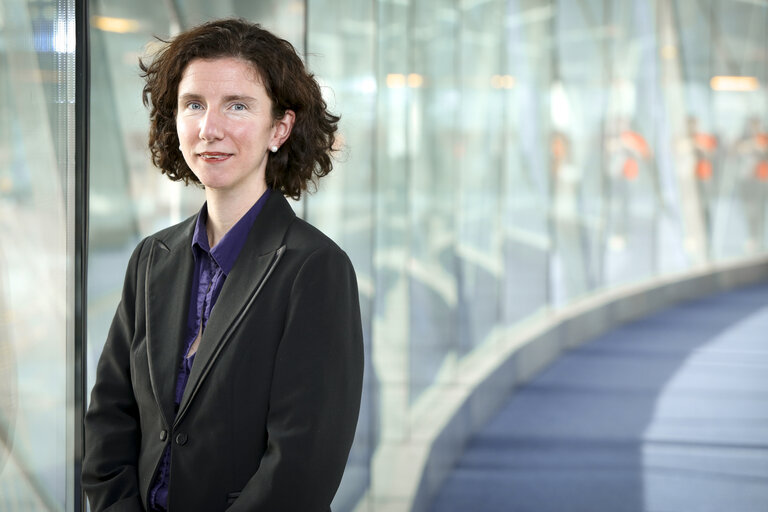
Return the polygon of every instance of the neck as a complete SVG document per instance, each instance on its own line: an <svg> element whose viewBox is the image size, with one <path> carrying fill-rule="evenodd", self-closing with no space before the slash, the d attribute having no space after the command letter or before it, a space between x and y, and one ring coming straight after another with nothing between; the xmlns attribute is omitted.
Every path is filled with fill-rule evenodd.
<svg viewBox="0 0 768 512"><path fill-rule="evenodd" d="M233 226L241 219L266 190L266 183L261 183L252 190L219 190L206 188L205 192L207 204L207 210L208 216L206 226L206 230L210 247L213 248L229 230Z"/></svg>

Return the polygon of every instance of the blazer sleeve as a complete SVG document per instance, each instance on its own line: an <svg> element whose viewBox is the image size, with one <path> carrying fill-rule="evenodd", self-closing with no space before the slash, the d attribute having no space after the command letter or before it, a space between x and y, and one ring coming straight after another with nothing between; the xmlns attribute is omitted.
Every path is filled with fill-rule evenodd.
<svg viewBox="0 0 768 512"><path fill-rule="evenodd" d="M84 420L85 450L82 471L82 485L89 499L92 512L144 512L140 497L137 468L140 439L138 409L133 392L130 369L130 349L134 336L138 271L142 242L131 256L127 270L121 298L98 364L95 384L91 393L90 404Z"/></svg>
<svg viewBox="0 0 768 512"><path fill-rule="evenodd" d="M306 512L328 511L341 479L353 440L359 412L363 371L363 342L357 285L354 270L346 254L337 247L329 246L317 250L309 256L300 269L292 286L283 334L276 355L267 422L267 447L259 467L227 512L294 510Z"/></svg>

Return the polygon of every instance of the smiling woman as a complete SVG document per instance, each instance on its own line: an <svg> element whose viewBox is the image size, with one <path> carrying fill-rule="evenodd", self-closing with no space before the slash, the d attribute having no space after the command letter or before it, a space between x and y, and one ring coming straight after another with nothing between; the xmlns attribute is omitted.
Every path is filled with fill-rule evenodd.
<svg viewBox="0 0 768 512"><path fill-rule="evenodd" d="M195 59L187 66L179 85L179 97L176 121L181 151L188 166L199 182L206 187L206 196L210 204L214 200L219 204L241 203L244 208L250 207L249 200L239 198L258 197L266 190L266 169L270 148L280 148L290 134L295 118L293 111L286 109L280 119L273 119L270 100L258 74L248 62L234 58L222 58L211 60Z"/></svg>
<svg viewBox="0 0 768 512"><path fill-rule="evenodd" d="M93 510L327 511L340 482L356 427L362 383L363 344L356 275L346 254L324 234L295 216L284 196L299 197L310 181L329 173L337 118L327 111L318 86L289 43L255 25L241 20L222 20L201 25L174 38L149 65L141 64L145 75L144 102L151 107L149 144L155 164L171 179L203 185L206 201L197 215L142 240L131 256L120 301L98 367L85 424L86 446L82 480Z"/></svg>
<svg viewBox="0 0 768 512"><path fill-rule="evenodd" d="M181 152L177 122L181 109L180 98L189 91L179 92L179 88L190 73L189 66L196 61L239 60L245 67L236 66L228 70L232 78L252 83L248 87L262 87L268 100L262 107L269 105L272 121L281 120L287 115L297 119L290 134L267 161L265 176L268 185L297 200L312 180L328 175L332 168L332 156L339 117L329 113L317 82L307 70L291 44L260 28L245 33L221 29L213 22L180 34L162 49L150 64L140 63L146 82L143 93L144 104L151 107L150 115L151 123L149 144L154 164L173 180L199 183ZM214 73L211 77L221 88L226 80ZM226 20L231 24L248 24L241 20ZM195 74L204 69L191 69ZM235 97L242 93L232 92Z"/></svg>

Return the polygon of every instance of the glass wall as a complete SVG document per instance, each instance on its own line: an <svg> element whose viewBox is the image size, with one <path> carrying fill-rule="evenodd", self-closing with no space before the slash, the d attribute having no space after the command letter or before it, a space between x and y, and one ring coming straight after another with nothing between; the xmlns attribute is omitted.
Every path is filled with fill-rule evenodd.
<svg viewBox="0 0 768 512"><path fill-rule="evenodd" d="M146 146L147 112L142 105L137 59L153 50L153 35L165 38L205 19L234 15L257 21L293 42L320 81L329 106L341 116L342 152L333 172L321 182L317 193L294 205L297 212L331 236L350 254L358 274L367 354L363 404L356 440L334 510L391 510L398 501L398 479L409 478L384 455L389 446L414 447L424 412L436 407L433 391L460 385L459 364L471 357L492 357L497 337L603 290L766 252L765 202L768 191L768 5L734 0L485 0L380 0L365 2L349 0L177 2L91 0L92 80L91 229L89 284L89 363L94 368L119 296L124 267L137 239L196 212L204 200L200 190L169 182L152 168ZM1 178L15 184L3 196L4 205L33 190L28 161L3 160ZM13 113L14 122L0 142L24 138ZM3 52L1 65L14 69ZM4 287L13 289L6 271Z"/></svg>
<svg viewBox="0 0 768 512"><path fill-rule="evenodd" d="M74 217L75 21L74 2L4 0L0 9L0 510L12 512L73 510L74 506L74 394L73 362L74 327Z"/></svg>

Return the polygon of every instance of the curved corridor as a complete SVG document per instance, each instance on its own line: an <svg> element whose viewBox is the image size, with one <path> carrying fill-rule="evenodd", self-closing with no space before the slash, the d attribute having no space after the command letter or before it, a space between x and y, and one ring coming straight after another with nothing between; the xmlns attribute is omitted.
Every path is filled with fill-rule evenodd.
<svg viewBox="0 0 768 512"><path fill-rule="evenodd" d="M565 354L533 380L516 391L498 415L474 436L433 502L432 512L468 511L655 511L708 511L759 512L768 508L768 283L682 304L611 331Z"/></svg>

